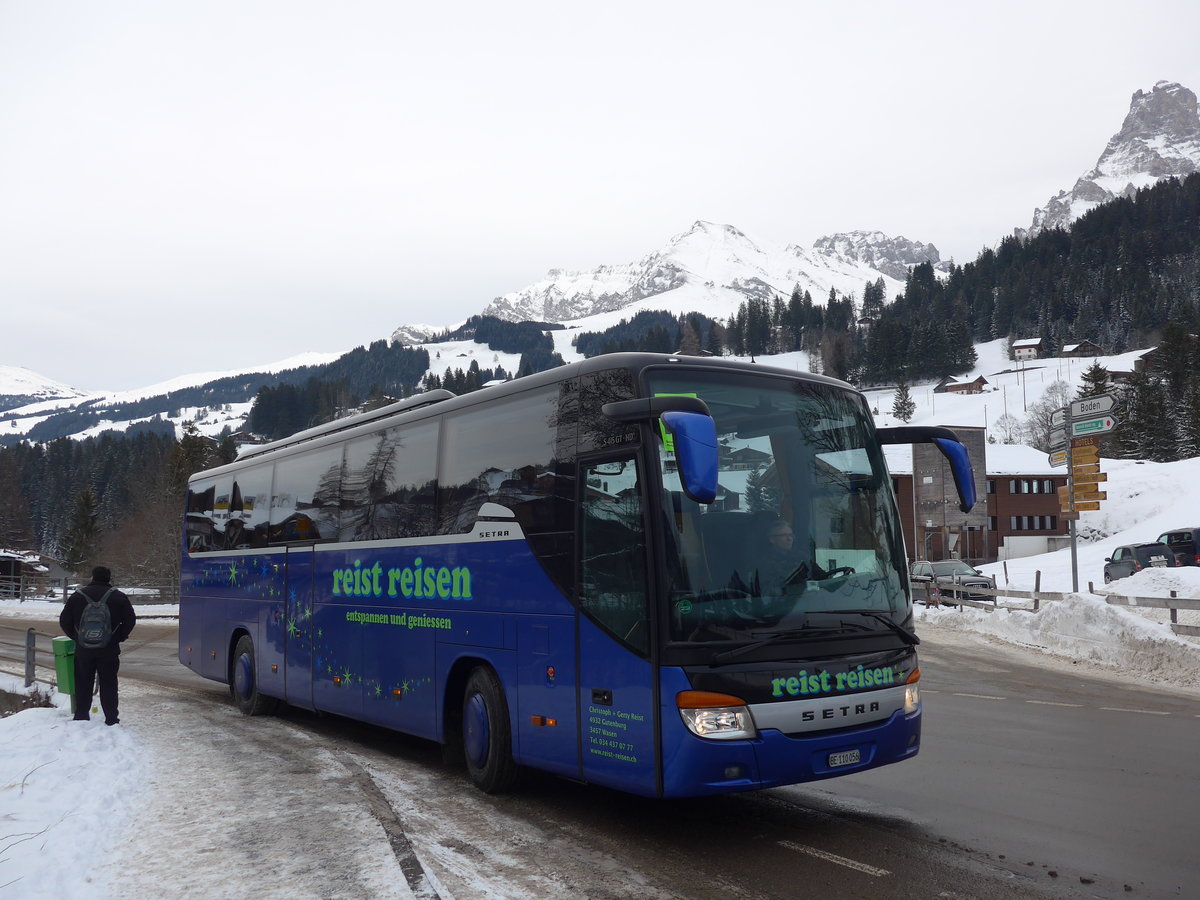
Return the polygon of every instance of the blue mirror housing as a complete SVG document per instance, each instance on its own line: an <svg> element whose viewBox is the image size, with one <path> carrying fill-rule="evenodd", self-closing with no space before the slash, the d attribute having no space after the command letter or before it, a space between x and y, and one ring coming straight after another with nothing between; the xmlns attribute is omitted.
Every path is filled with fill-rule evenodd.
<svg viewBox="0 0 1200 900"><path fill-rule="evenodd" d="M718 447L715 421L706 413L672 410L661 413L661 421L672 434L681 485L685 494L697 503L710 504L715 500L718 486Z"/></svg>
<svg viewBox="0 0 1200 900"><path fill-rule="evenodd" d="M933 442L949 462L952 474L960 500L960 510L965 513L970 512L977 500L972 466L966 446L959 441L935 437Z"/></svg>
<svg viewBox="0 0 1200 900"><path fill-rule="evenodd" d="M876 429L880 444L908 444L929 442L934 444L948 461L960 501L959 509L965 513L970 512L977 500L973 469L966 446L962 443L951 429L939 426L900 426Z"/></svg>

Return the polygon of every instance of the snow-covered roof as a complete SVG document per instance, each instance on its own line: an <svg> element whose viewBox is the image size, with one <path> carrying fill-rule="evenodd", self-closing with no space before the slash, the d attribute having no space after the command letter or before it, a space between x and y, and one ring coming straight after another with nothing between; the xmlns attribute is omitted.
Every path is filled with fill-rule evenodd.
<svg viewBox="0 0 1200 900"><path fill-rule="evenodd" d="M1021 445L987 444L985 468L987 476L1032 475L1066 475L1065 468L1056 469L1049 464L1048 454L1034 448ZM907 445L884 445L884 452L889 471L894 475L912 475L912 447ZM972 459L972 464L978 466L978 460Z"/></svg>
<svg viewBox="0 0 1200 900"><path fill-rule="evenodd" d="M1036 339L1023 339L1014 341L1012 346L1015 348L1039 347L1042 343L1042 339L1038 338Z"/></svg>

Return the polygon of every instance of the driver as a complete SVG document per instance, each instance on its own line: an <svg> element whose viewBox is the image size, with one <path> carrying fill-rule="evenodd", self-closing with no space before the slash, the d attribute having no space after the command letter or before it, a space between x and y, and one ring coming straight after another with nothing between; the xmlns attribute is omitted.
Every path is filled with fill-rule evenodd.
<svg viewBox="0 0 1200 900"><path fill-rule="evenodd" d="M813 561L806 560L794 551L794 533L791 525L782 519L777 519L768 525L766 543L758 563L756 593L761 596L782 594L788 584L801 584L806 581L823 579L829 576Z"/></svg>

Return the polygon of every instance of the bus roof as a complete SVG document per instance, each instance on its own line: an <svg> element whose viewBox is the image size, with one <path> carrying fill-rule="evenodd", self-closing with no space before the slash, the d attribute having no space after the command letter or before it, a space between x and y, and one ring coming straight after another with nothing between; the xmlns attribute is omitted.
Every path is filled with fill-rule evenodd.
<svg viewBox="0 0 1200 900"><path fill-rule="evenodd" d="M689 367L736 372L768 374L824 384L857 393L858 389L845 382L818 374L726 358L643 352L621 352L601 355L511 380L462 395L443 389L424 392L374 410L335 420L247 450L231 463L193 474L189 479L216 474L228 468L237 468L278 451L436 404L447 411L556 383L576 376L612 369L625 369L636 372L649 367L676 364Z"/></svg>

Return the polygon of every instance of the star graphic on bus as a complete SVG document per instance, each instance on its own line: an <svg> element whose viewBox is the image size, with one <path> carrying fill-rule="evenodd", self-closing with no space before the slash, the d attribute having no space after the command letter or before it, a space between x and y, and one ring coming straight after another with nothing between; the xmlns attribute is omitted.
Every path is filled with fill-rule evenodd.
<svg viewBox="0 0 1200 900"><path fill-rule="evenodd" d="M237 562L236 561L229 563L228 572L228 580L231 585L237 585L242 574L242 572Z"/></svg>

